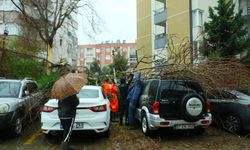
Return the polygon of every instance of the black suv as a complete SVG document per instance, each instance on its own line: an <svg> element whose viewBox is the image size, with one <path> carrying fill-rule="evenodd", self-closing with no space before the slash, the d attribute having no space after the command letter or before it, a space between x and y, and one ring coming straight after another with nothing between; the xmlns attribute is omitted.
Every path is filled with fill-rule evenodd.
<svg viewBox="0 0 250 150"><path fill-rule="evenodd" d="M39 116L40 103L39 100L42 96L42 93L38 91L38 87L35 81L28 79L17 80L9 79L0 79L0 130L7 130L11 135L16 136L20 135L22 130L24 121L28 121L28 120L33 114L35 117Z"/></svg>
<svg viewBox="0 0 250 150"><path fill-rule="evenodd" d="M162 127L165 128L171 128L175 130L184 129L192 130L198 134L202 134L205 130L212 122L212 117L210 111L210 106L199 83L191 80L171 80L153 79L141 81L143 82L143 89L137 106L136 117L141 123L142 132L148 136L152 131Z"/></svg>

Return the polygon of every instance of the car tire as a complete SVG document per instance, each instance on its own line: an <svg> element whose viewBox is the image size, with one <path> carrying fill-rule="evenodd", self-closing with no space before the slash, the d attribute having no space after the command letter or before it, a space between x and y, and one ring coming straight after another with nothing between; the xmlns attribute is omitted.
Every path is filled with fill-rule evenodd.
<svg viewBox="0 0 250 150"><path fill-rule="evenodd" d="M20 136L23 128L22 119L19 115L17 116L16 116L13 122L11 129L11 135L17 137L15 136Z"/></svg>
<svg viewBox="0 0 250 150"><path fill-rule="evenodd" d="M205 112L205 102L203 98L199 95L194 93L190 94L186 94L188 95L184 96L181 102L181 112L184 120L190 122L195 122L202 118L202 116Z"/></svg>
<svg viewBox="0 0 250 150"><path fill-rule="evenodd" d="M141 122L141 127L142 133L146 135L147 136L148 136L152 135L152 131L149 129L148 122L146 115L146 113L144 112L142 113Z"/></svg>
<svg viewBox="0 0 250 150"><path fill-rule="evenodd" d="M236 114L230 114L226 115L226 116L224 120L224 127L227 131L238 134L240 133L242 129L242 125L240 117Z"/></svg>

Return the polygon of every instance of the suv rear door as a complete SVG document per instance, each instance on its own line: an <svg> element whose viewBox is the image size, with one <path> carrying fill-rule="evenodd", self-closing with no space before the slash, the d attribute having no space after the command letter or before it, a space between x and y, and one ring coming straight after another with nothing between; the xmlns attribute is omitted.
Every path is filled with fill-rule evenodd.
<svg viewBox="0 0 250 150"><path fill-rule="evenodd" d="M180 116L180 106L179 108L180 102L184 93L183 92L183 86L180 82L176 81L164 81L164 79L161 83L159 91L159 104L160 102L159 109L159 113L160 117L167 119L171 119L172 118L174 119Z"/></svg>
<svg viewBox="0 0 250 150"><path fill-rule="evenodd" d="M200 95L205 100L204 93L201 87L198 83L194 81L182 80L163 80L161 83L160 87L159 96L159 100L160 104L159 109L159 113L160 117L167 119L183 119L182 112L181 104L184 97L185 96L188 94L194 93Z"/></svg>

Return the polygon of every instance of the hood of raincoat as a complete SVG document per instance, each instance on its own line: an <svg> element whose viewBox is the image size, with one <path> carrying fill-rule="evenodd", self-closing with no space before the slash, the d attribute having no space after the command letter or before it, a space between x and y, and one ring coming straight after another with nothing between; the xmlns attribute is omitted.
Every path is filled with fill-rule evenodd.
<svg viewBox="0 0 250 150"><path fill-rule="evenodd" d="M135 74L135 79L136 81L140 80L141 73L139 72Z"/></svg>

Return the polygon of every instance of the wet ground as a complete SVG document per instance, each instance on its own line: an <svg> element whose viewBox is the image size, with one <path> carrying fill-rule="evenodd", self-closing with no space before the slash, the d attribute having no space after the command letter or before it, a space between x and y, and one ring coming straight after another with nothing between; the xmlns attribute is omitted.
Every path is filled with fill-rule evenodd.
<svg viewBox="0 0 250 150"><path fill-rule="evenodd" d="M178 150L204 150L208 149L219 150L219 149L224 150L248 150L250 146L250 137L246 134L240 136L234 135L223 130L216 128L212 126L207 129L205 133L201 136L196 136L188 132L182 132L184 131L177 132L162 130L159 131L151 137L144 136L141 132L139 126L134 130L128 130L128 128L123 126L119 126L117 122L113 122L111 126L111 132L110 137L101 137L98 135L91 133L74 133L72 139L72 143L77 150L145 150L143 149L151 150L159 149ZM0 149L3 150L55 150L59 149L60 143L60 138L56 137L50 138L46 138L41 132L39 128L39 121L37 121L25 128L23 134L18 138L14 138L8 137L8 131L5 133L1 133L0 140Z"/></svg>

